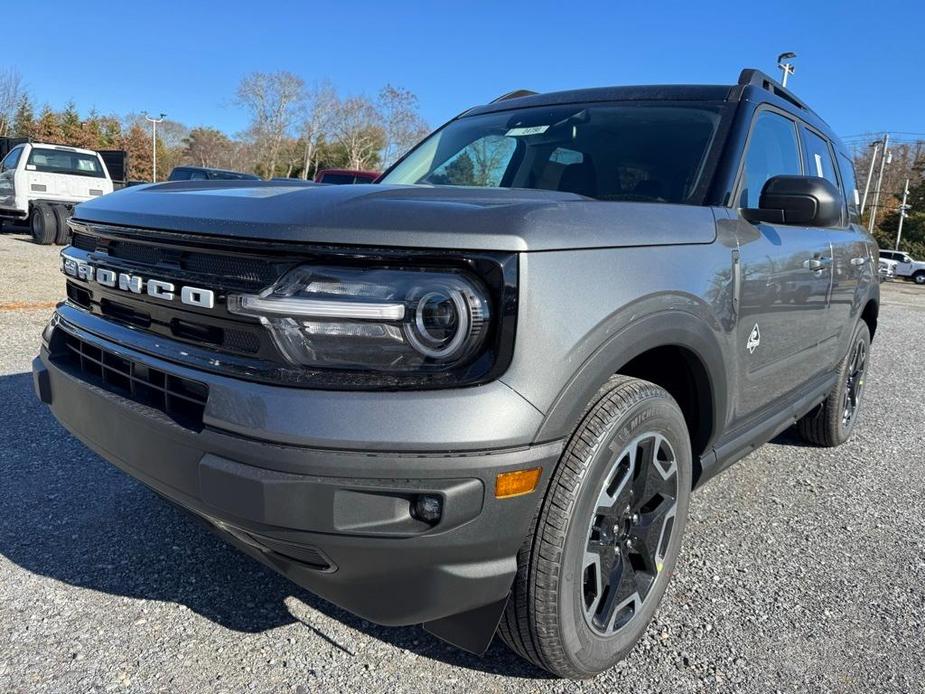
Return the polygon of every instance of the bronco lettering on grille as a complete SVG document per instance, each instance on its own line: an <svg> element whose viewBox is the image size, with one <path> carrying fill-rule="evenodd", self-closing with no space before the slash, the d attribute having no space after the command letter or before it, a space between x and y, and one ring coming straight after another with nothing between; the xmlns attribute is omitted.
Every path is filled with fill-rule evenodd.
<svg viewBox="0 0 925 694"><path fill-rule="evenodd" d="M94 266L85 261L62 254L62 270L67 275L103 286L136 294L146 293L152 297L170 301L179 298L180 302L189 305L210 309L214 307L215 296L213 290L187 286L183 286L178 294L173 283L155 279L146 279L134 274L116 272L107 268Z"/></svg>

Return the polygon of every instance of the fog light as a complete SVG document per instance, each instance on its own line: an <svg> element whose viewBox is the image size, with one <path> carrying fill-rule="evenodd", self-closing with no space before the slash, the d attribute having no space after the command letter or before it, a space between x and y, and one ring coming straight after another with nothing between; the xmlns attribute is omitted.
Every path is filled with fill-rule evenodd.
<svg viewBox="0 0 925 694"><path fill-rule="evenodd" d="M434 495L421 495L415 498L412 510L412 514L417 519L429 523L434 524L438 522L442 515L442 498Z"/></svg>
<svg viewBox="0 0 925 694"><path fill-rule="evenodd" d="M532 493L535 489L541 476L542 468L538 467L536 468L499 473L496 478L496 498L507 498Z"/></svg>

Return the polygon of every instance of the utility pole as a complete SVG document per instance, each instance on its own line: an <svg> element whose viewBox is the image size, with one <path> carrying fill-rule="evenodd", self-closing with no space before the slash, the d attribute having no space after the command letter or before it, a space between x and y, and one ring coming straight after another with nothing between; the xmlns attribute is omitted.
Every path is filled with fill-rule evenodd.
<svg viewBox="0 0 925 694"><path fill-rule="evenodd" d="M891 154L888 149L889 133L885 133L883 143L883 154L880 165L877 188L874 193L874 199L870 215L868 231L873 234L876 217L879 207L879 203L883 177L885 165L891 161Z"/></svg>
<svg viewBox="0 0 925 694"><path fill-rule="evenodd" d="M907 178L905 182L905 185L900 212L897 235L895 250L899 251L903 225L903 220L907 215L907 211L911 206L906 204L909 192L909 179Z"/></svg>
<svg viewBox="0 0 925 694"><path fill-rule="evenodd" d="M789 76L795 74L795 67L792 63L786 62L798 56L795 52L786 52L780 54L777 59L778 67L782 72L782 76L781 83L783 87L787 86Z"/></svg>
<svg viewBox="0 0 925 694"><path fill-rule="evenodd" d="M143 113L146 120L152 123L152 182L157 182L156 139L156 130L157 124L161 122L165 119L166 115L165 113L161 113L158 118L152 118L147 113Z"/></svg>
<svg viewBox="0 0 925 694"><path fill-rule="evenodd" d="M880 143L879 141L873 144L874 149L870 165L860 209L860 214L863 215L865 208L873 172L880 147Z"/></svg>

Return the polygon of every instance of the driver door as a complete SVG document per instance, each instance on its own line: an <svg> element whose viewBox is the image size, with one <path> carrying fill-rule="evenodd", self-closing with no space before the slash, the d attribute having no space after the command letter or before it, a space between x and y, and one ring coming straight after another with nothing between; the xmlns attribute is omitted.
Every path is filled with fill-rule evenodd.
<svg viewBox="0 0 925 694"><path fill-rule="evenodd" d="M825 369L825 352L819 345L828 339L830 294L832 279L832 249L827 229L763 222L750 223L740 215L737 224L741 279L736 351L738 358L738 389L735 418L740 421L801 386ZM768 179L777 175L802 175L803 169L796 123L784 114L770 109L760 109L753 120L738 190L738 208L758 207L761 189Z"/></svg>
<svg viewBox="0 0 925 694"><path fill-rule="evenodd" d="M20 145L12 149L0 163L0 208L9 209L15 208L15 176L16 168L24 147Z"/></svg>

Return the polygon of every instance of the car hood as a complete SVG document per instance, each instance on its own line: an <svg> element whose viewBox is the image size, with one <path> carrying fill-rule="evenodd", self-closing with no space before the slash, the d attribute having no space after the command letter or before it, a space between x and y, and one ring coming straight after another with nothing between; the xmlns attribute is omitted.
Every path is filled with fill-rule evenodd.
<svg viewBox="0 0 925 694"><path fill-rule="evenodd" d="M205 182L174 182L131 187L77 206L74 216L77 220L123 226L250 239L356 245L522 251L712 242L716 232L712 211L705 207L651 203L597 201L575 194L542 190L382 185L346 185L338 186L242 181L209 181Z"/></svg>

